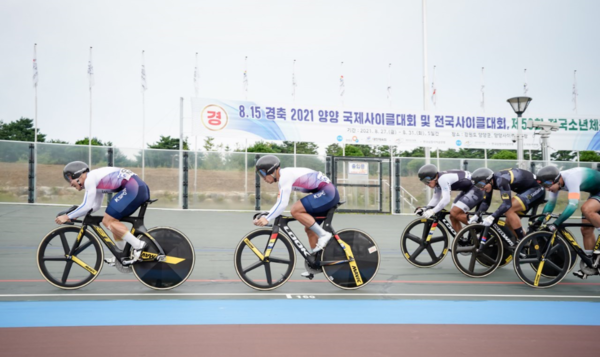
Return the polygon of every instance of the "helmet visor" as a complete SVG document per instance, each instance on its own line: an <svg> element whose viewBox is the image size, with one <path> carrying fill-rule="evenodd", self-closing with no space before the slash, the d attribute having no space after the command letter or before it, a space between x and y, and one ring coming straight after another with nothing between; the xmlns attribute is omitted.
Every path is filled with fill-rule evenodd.
<svg viewBox="0 0 600 357"><path fill-rule="evenodd" d="M428 184L435 178L428 176L425 177L420 180L420 181L425 184Z"/></svg>
<svg viewBox="0 0 600 357"><path fill-rule="evenodd" d="M556 182L552 180L548 180L544 181L538 181L538 182L542 187L547 188L551 187Z"/></svg>
<svg viewBox="0 0 600 357"><path fill-rule="evenodd" d="M482 180L477 182L473 181L472 181L475 187L480 188L478 189L483 189L487 184L488 183L484 180Z"/></svg>
<svg viewBox="0 0 600 357"><path fill-rule="evenodd" d="M267 175L266 171L263 169L261 169L257 171L261 177L265 178Z"/></svg>

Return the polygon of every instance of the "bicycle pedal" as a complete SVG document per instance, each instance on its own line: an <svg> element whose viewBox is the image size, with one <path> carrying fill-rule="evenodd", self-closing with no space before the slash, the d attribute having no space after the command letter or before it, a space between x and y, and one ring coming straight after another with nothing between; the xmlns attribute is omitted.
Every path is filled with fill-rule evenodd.
<svg viewBox="0 0 600 357"><path fill-rule="evenodd" d="M156 258L157 261L162 262L166 260L166 256L164 255L158 255Z"/></svg>

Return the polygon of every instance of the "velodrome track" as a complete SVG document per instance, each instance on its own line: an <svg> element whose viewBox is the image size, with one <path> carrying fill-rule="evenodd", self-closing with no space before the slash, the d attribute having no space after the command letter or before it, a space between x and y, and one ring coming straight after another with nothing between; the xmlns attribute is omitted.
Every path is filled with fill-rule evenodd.
<svg viewBox="0 0 600 357"><path fill-rule="evenodd" d="M198 355L198 348L203 348L207 355L300 355L316 348L318 353L340 355L340 343L346 356L363 355L395 355L394 351L406 351L410 356L440 351L452 356L464 355L477 346L487 350L491 356L505 354L507 346L520 346L520 352L560 356L577 351L593 351L600 328L600 278L594 277L582 281L570 275L560 284L550 289L532 289L519 281L510 264L484 279L471 279L457 271L449 254L440 265L430 269L418 269L407 263L400 253L399 235L414 216L339 214L333 220L335 229L358 228L370 233L378 243L382 259L377 278L364 288L352 291L339 290L321 277L311 281L302 278L303 264L297 264L295 273L288 283L273 292L260 292L249 288L238 279L233 267L233 250L243 235L254 228L250 212L215 212L148 209L146 216L146 227L166 225L175 227L184 232L193 242L197 258L194 271L186 283L171 291L161 292L148 289L137 281L133 275L119 273L115 268L105 266L98 279L84 288L73 291L63 291L47 283L40 275L35 260L38 243L55 225L53 218L65 207L21 204L0 204L0 342L3 347L2 355L61 354L68 347L82 346L93 355L106 355L128 345L118 334L123 331L139 343L154 345L147 355L179 349L181 355ZM293 222L292 227L306 243L300 225ZM113 344L101 340L99 336L119 341ZM580 242L579 231L573 230ZM89 347L104 346L97 350Z"/></svg>

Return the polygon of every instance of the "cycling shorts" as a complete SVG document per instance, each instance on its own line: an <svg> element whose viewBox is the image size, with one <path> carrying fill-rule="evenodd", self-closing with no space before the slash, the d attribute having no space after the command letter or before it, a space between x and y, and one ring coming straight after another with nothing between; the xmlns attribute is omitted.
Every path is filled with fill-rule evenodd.
<svg viewBox="0 0 600 357"><path fill-rule="evenodd" d="M328 213L327 211L338 204L339 200L339 194L336 188L333 184L330 183L322 187L322 189L314 193L308 195L301 199L301 203L302 203L307 213L311 214L311 215Z"/></svg>
<svg viewBox="0 0 600 357"><path fill-rule="evenodd" d="M545 196L545 192L543 187L539 186L537 187L533 187L514 197L520 202L522 210L520 211L527 212L531 208L532 204L539 200L543 200Z"/></svg>
<svg viewBox="0 0 600 357"><path fill-rule="evenodd" d="M473 208L483 200L483 191L474 186L468 191L464 191L459 194L454 201L452 207L458 207L464 211L465 213L469 211Z"/></svg>
<svg viewBox="0 0 600 357"><path fill-rule="evenodd" d="M105 213L112 217L119 220L132 214L144 203L150 199L150 192L148 187L145 182L140 179L137 175L134 175L124 184L123 189L115 194L115 195L109 203Z"/></svg>

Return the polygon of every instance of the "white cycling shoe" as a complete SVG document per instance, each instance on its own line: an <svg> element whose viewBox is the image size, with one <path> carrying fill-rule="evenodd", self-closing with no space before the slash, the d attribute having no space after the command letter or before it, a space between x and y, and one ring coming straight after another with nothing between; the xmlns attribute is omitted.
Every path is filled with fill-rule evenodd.
<svg viewBox="0 0 600 357"><path fill-rule="evenodd" d="M324 249L324 248L332 237L333 237L332 233L328 232L327 231L327 235L323 236L318 238L318 241L315 247L312 251L313 254Z"/></svg>

